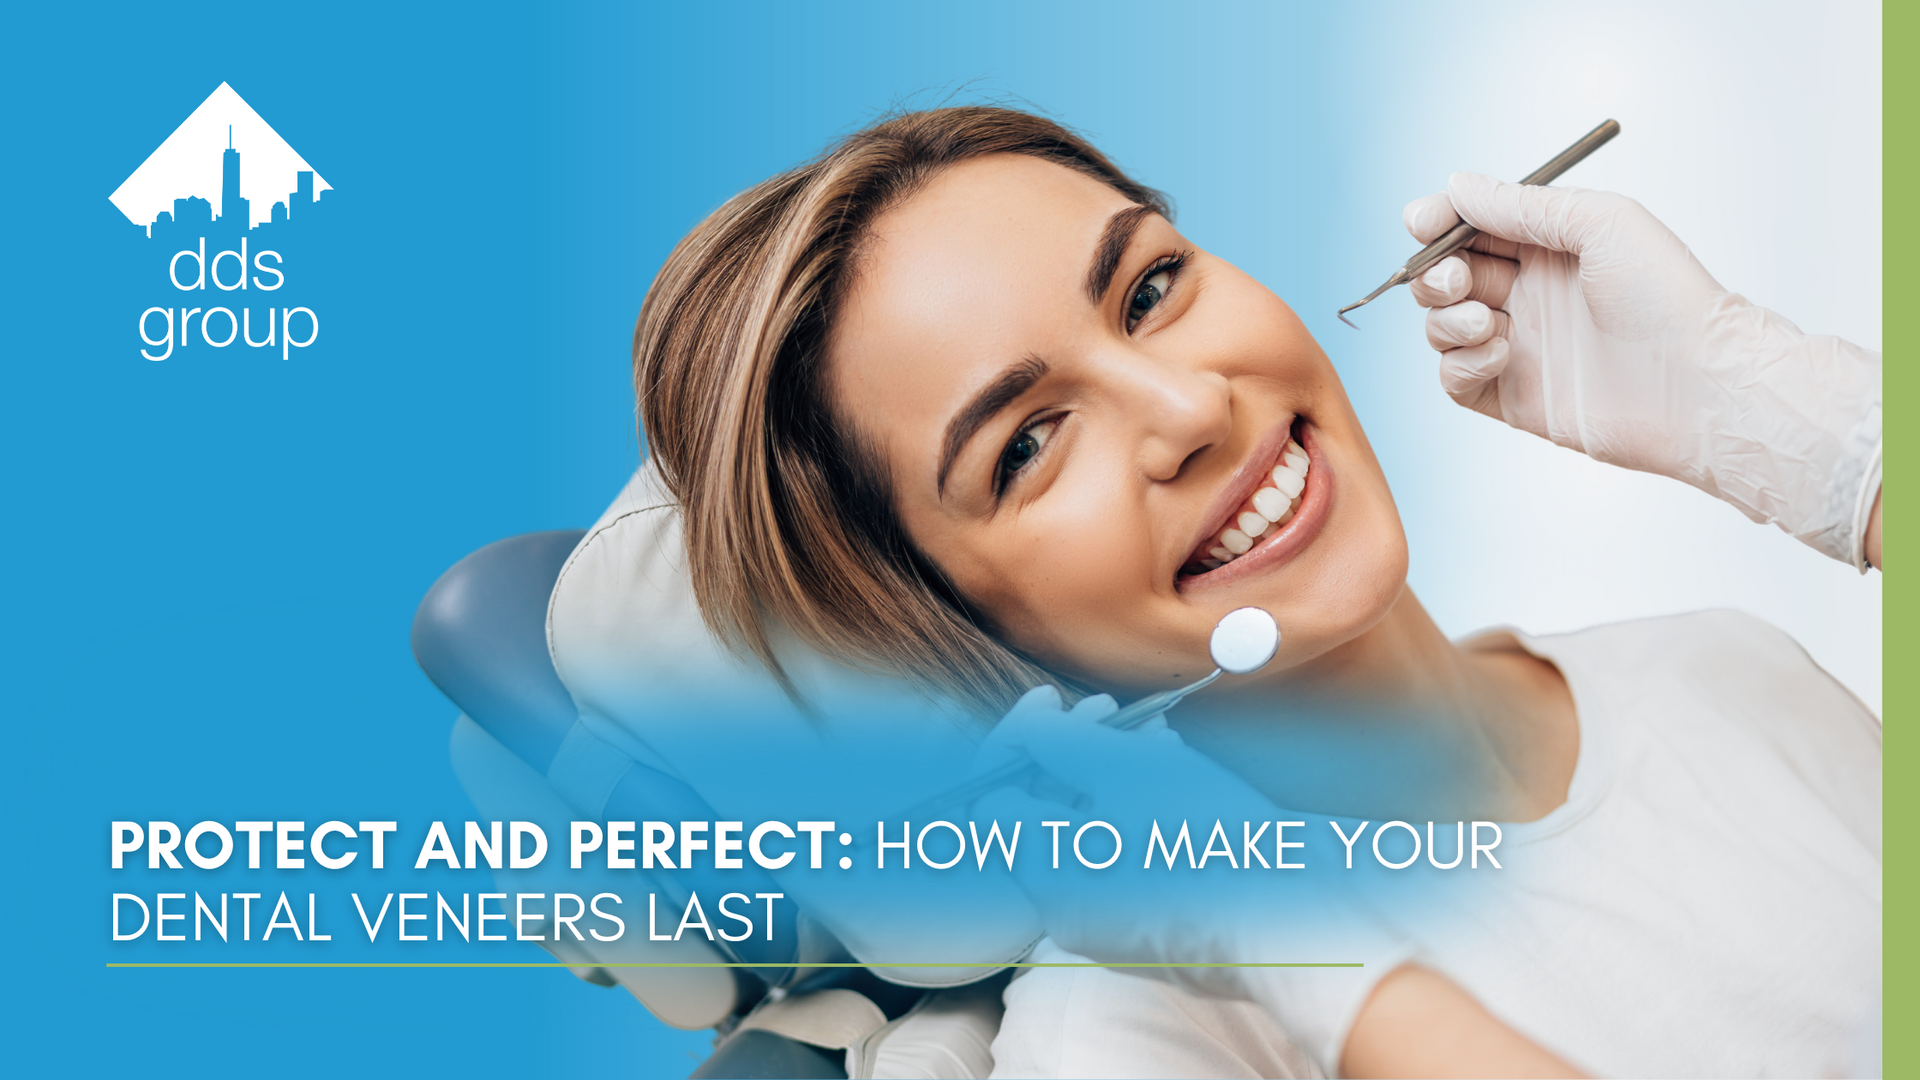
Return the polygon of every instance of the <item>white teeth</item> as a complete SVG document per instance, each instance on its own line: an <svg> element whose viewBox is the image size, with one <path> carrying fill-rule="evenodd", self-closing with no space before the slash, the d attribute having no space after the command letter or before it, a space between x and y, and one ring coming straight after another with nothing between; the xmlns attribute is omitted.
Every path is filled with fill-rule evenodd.
<svg viewBox="0 0 1920 1080"><path fill-rule="evenodd" d="M1250 550L1256 540L1291 519L1296 509L1294 504L1302 494L1310 461L1296 442L1289 440L1283 449L1282 460L1271 472L1272 487L1261 487L1251 498L1253 510L1239 513L1231 526L1222 531L1216 544L1207 549L1207 555L1195 560L1208 570L1216 569Z"/></svg>
<svg viewBox="0 0 1920 1080"><path fill-rule="evenodd" d="M1252 499L1255 510L1266 519L1277 524L1286 520L1290 513L1290 494L1281 489L1263 487L1255 493Z"/></svg>

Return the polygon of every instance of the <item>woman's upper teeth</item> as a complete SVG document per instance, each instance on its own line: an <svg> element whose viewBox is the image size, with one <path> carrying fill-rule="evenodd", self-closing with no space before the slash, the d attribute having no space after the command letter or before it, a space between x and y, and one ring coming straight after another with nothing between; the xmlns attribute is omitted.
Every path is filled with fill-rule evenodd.
<svg viewBox="0 0 1920 1080"><path fill-rule="evenodd" d="M1303 488L1307 459L1290 456L1274 467L1271 476L1275 488L1289 500L1298 496ZM1297 460L1298 466L1293 465Z"/></svg>
<svg viewBox="0 0 1920 1080"><path fill-rule="evenodd" d="M1266 519L1276 524L1283 523L1291 514L1291 497L1277 483L1275 487L1263 487L1253 495L1252 501L1256 511ZM1301 486L1291 472L1282 470L1282 475L1296 481L1294 494L1298 494L1298 490Z"/></svg>
<svg viewBox="0 0 1920 1080"><path fill-rule="evenodd" d="M1210 569L1228 562L1251 549L1255 541L1276 526L1285 523L1297 509L1309 467L1309 458L1291 438L1283 449L1280 463L1273 468L1269 478L1250 498L1251 509L1240 512L1219 535L1200 561Z"/></svg>

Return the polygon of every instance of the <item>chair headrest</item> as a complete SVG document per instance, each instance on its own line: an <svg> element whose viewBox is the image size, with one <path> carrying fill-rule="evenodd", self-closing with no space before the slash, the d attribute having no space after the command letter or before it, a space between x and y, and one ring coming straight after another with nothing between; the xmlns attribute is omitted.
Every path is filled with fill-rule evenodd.
<svg viewBox="0 0 1920 1080"><path fill-rule="evenodd" d="M579 529L519 535L490 544L462 559L437 580L417 609L411 635L413 651L425 674L465 713L531 766L544 771L578 716L572 700L552 668L543 632L548 602L560 570L585 533Z"/></svg>
<svg viewBox="0 0 1920 1080"><path fill-rule="evenodd" d="M685 733L662 726L661 702L726 700L752 709L755 723L806 724L806 719L757 658L743 654L714 637L702 617L688 576L680 510L650 462L635 473L618 497L574 549L553 588L547 614L548 643L554 667L581 712L661 751L655 740L678 743ZM925 724L964 753L984 734L984 726L956 703L933 699L896 678L856 670L776 630L774 646L784 668L808 700L840 718L884 710L894 724Z"/></svg>
<svg viewBox="0 0 1920 1080"><path fill-rule="evenodd" d="M825 789L857 785L869 804L902 808L922 801L930 781L963 776L984 726L956 703L933 699L900 680L853 669L785 635L776 636L776 655L806 698L825 715L809 716L790 700L761 662L714 638L701 616L688 575L679 508L651 464L642 467L573 551L551 593L546 630L554 669L572 696L582 725L635 760L686 782L726 819L789 820ZM960 935L970 940L927 949L1002 963L1019 958L1039 935L1037 918L1010 880L977 878L980 917ZM804 910L821 915L856 957L901 960L917 955L917 938L903 941L879 910L870 918L832 918L827 911L847 911L848 896L823 883L827 893L794 897ZM930 979L926 969L887 974L891 979L925 985L970 981L993 969L950 970ZM861 758L862 732L883 735L887 756ZM739 748L779 746L785 741L805 754L742 753Z"/></svg>

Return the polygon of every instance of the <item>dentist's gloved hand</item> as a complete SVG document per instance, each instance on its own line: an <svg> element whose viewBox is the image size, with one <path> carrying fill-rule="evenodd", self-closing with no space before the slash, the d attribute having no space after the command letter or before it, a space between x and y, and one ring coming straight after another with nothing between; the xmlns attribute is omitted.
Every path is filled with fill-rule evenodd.
<svg viewBox="0 0 1920 1080"><path fill-rule="evenodd" d="M1033 856L1024 854L1015 872L1055 942L1071 952L1105 963L1176 965L1293 962L1363 963L1361 968L1160 967L1127 969L1216 997L1252 999L1280 1021L1295 1040L1335 1076L1347 1032L1376 984L1410 957L1413 947L1356 896L1334 852L1289 852L1314 864L1311 870L1231 866L1217 851L1212 832L1219 821L1235 859L1246 857L1242 821L1263 829L1257 845L1274 854L1274 821L1304 817L1282 810L1231 772L1191 748L1161 720L1124 733L1098 723L1117 709L1110 696L1089 697L1067 711L1051 686L1030 691L993 731L978 755L980 770L1031 757L1049 778L1029 791L1005 788L981 797L971 815L977 820L1023 820L1040 844ZM1058 834L1058 867L1052 866L1043 821L1067 821ZM1164 844L1181 851L1170 868L1149 840L1157 824ZM1193 853L1214 852L1197 871L1177 839L1186 830ZM1123 839L1116 854L1108 831L1089 822L1107 822ZM1291 831L1290 840L1313 840L1305 825Z"/></svg>
<svg viewBox="0 0 1920 1080"><path fill-rule="evenodd" d="M1463 218L1483 232L1468 249L1435 265L1412 284L1416 301L1429 308L1427 339L1441 354L1442 387L1459 403L1604 462L1677 478L1733 504L1755 521L1771 521L1814 548L1863 570L1868 517L1880 489L1881 421L1880 355L1834 337L1805 335L1785 319L1721 287L1679 239L1639 204L1620 195L1570 188L1526 187L1471 173L1451 176L1448 191L1409 203L1403 220L1415 238L1427 244Z"/></svg>

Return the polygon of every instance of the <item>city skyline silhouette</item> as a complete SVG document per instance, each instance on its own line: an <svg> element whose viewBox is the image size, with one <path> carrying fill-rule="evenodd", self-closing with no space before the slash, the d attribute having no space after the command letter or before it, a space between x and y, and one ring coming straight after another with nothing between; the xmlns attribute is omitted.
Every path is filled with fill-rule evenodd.
<svg viewBox="0 0 1920 1080"><path fill-rule="evenodd" d="M221 212L216 216L210 200L194 195L175 198L170 209L160 210L151 223L134 226L151 239L193 239L201 236L230 238L253 234L260 230L272 229L276 238L289 232L296 218L303 226L314 218L321 204L314 190L314 170L296 170L294 189L287 197L274 203L268 220L256 225L251 220L251 201L241 195L242 152L231 145L231 127L228 147L221 152Z"/></svg>
<svg viewBox="0 0 1920 1080"><path fill-rule="evenodd" d="M158 221L164 232L188 223L224 226L222 232L236 236L253 228L305 218L306 207L332 186L255 110L223 81L117 186L108 199L133 224L147 231ZM276 219L273 206L284 203L284 217ZM301 172L311 173L310 182L296 179Z"/></svg>

